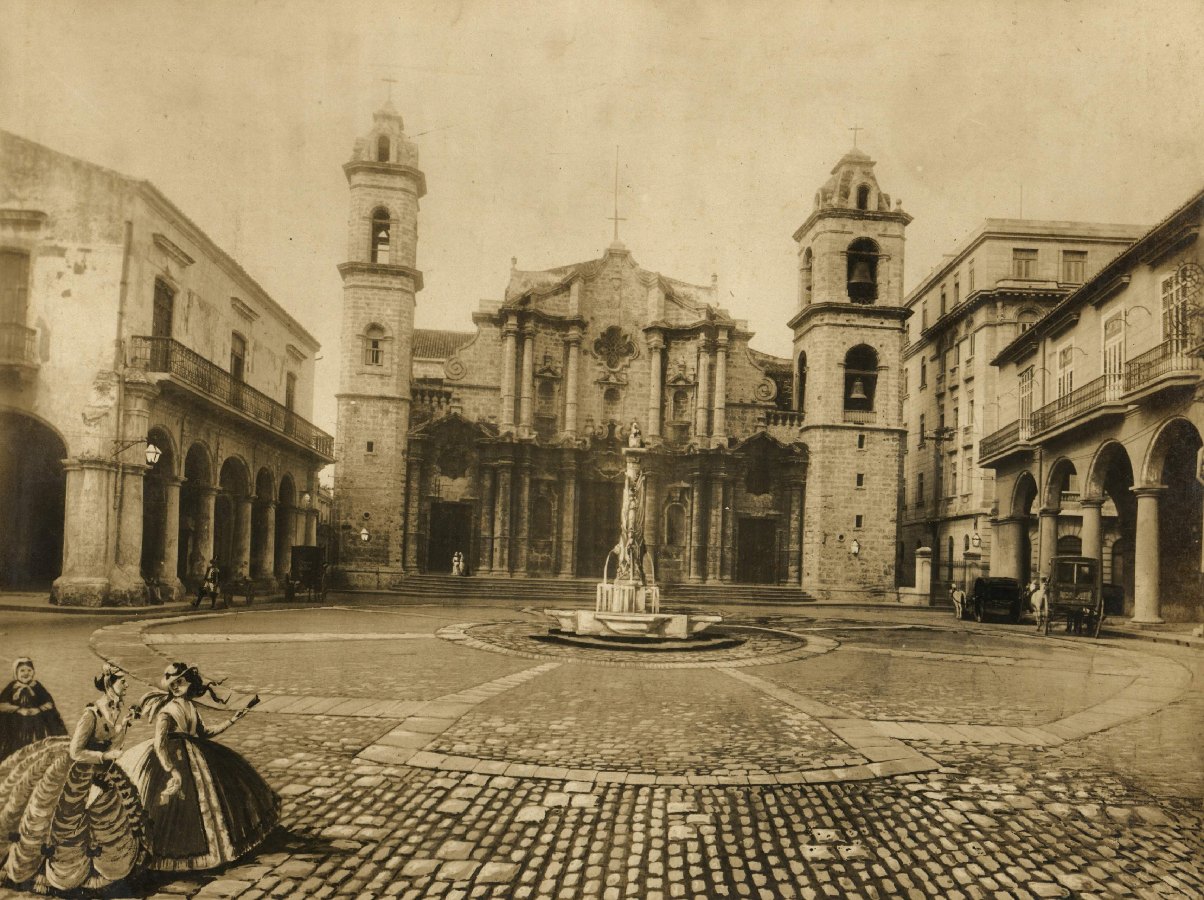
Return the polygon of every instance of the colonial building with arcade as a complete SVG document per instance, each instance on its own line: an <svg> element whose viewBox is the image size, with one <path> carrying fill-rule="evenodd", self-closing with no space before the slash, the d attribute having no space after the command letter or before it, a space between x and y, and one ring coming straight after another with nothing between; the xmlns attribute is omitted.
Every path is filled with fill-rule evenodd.
<svg viewBox="0 0 1204 900"><path fill-rule="evenodd" d="M647 269L617 237L599 258L536 271L513 268L500 300L481 303L469 332L416 330L414 308L423 285L417 262L417 216L427 184L399 114L386 105L344 166L351 196L347 260L339 268L344 284L334 510L340 576L347 585L385 586L415 574L449 571L454 552L463 552L470 574L520 578L599 578L617 537L623 470L620 450L635 422L647 445L646 537L658 583L789 585L814 596L894 594L902 439L900 362L904 343L903 240L910 217L878 187L872 159L856 148L843 157L815 196L815 209L797 231L798 291L792 359L756 351L746 323L720 304L716 278L700 285Z"/></svg>

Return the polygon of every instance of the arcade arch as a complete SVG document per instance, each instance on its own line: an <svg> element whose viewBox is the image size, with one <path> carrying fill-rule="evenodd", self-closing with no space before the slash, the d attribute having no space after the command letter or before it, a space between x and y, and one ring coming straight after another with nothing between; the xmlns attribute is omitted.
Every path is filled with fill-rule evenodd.
<svg viewBox="0 0 1204 900"><path fill-rule="evenodd" d="M5 511L6 521L0 531L0 589L45 589L61 574L62 566L66 484L63 461L67 456L65 443L55 431L35 418L17 412L0 412L0 507Z"/></svg>

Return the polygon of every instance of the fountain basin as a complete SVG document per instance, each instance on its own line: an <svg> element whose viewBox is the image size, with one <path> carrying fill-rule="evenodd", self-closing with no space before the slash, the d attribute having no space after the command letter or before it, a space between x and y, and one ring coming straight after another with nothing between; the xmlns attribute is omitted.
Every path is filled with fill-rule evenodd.
<svg viewBox="0 0 1204 900"><path fill-rule="evenodd" d="M565 633L610 638L661 640L686 640L701 633L723 619L719 616L713 615L597 611L588 609L544 610L547 615L555 620L560 631Z"/></svg>

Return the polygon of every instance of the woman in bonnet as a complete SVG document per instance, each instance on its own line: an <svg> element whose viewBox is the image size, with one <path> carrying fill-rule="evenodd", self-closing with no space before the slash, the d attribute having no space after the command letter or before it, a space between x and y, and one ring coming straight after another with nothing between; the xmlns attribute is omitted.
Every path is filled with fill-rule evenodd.
<svg viewBox="0 0 1204 900"><path fill-rule="evenodd" d="M28 744L46 737L66 734L66 728L51 696L44 686L36 680L33 662L29 657L19 657L13 663L14 677L0 692L0 762Z"/></svg>
<svg viewBox="0 0 1204 900"><path fill-rule="evenodd" d="M85 708L71 737L49 737L26 746L0 764L0 872L7 881L43 893L50 891L94 890L121 881L140 868L145 856L145 835L142 809L134 784L115 763L132 715L123 708L127 673L107 662L94 683L101 696Z"/></svg>
<svg viewBox="0 0 1204 900"><path fill-rule="evenodd" d="M212 739L238 721L248 711L242 708L218 725L207 724L196 701L206 695L221 706L228 702L216 694L214 682L204 681L196 667L175 661L166 668L162 683L165 690L148 693L138 704L139 712L153 723L155 737L130 749L120 761L137 786L147 813L152 869L172 872L205 870L233 862L257 847L277 825L281 800L241 755Z"/></svg>

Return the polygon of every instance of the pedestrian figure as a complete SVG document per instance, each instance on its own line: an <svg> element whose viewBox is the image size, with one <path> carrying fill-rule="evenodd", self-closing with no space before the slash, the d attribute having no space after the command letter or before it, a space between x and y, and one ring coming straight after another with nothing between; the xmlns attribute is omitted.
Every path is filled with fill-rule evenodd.
<svg viewBox="0 0 1204 900"><path fill-rule="evenodd" d="M955 617L960 620L964 617L966 606L966 593L954 583L950 585L950 596L954 607Z"/></svg>
<svg viewBox="0 0 1204 900"><path fill-rule="evenodd" d="M458 576L462 576L466 574L465 572L463 556L460 551L456 551L453 556L452 561L452 574Z"/></svg>
<svg viewBox="0 0 1204 900"><path fill-rule="evenodd" d="M1039 625L1044 623L1048 616L1047 588L1048 578L1046 577L1041 579L1041 583L1032 592L1030 596L1030 602L1034 610L1037 617L1037 621Z"/></svg>
<svg viewBox="0 0 1204 900"><path fill-rule="evenodd" d="M26 745L50 736L61 736L67 733L64 723L50 694L44 686L36 680L33 662L29 657L20 657L14 661L14 680L9 682L0 693L0 762Z"/></svg>
<svg viewBox="0 0 1204 900"><path fill-rule="evenodd" d="M115 762L132 715L123 708L127 673L107 662L94 683L101 696L85 708L70 739L60 736L47 738L27 746L0 765L0 873L8 882L37 892L95 890L123 880L140 868L146 856L146 837L143 810L133 783Z"/></svg>
<svg viewBox="0 0 1204 900"><path fill-rule="evenodd" d="M197 608L205 596L210 597L211 609L215 609L218 595L220 591L220 570L216 558L212 558L206 570L195 600L191 604L193 608Z"/></svg>
<svg viewBox="0 0 1204 900"><path fill-rule="evenodd" d="M132 748L121 758L121 765L134 781L146 811L151 855L148 865L153 870L175 872L206 870L229 864L258 847L279 822L281 800L242 755L212 739L240 720L259 698L214 727L206 724L196 701L206 695L223 706L229 701L218 696L215 683L204 679L196 667L175 661L166 668L162 682L164 690L150 692L141 699L135 709L154 724L155 737Z"/></svg>

